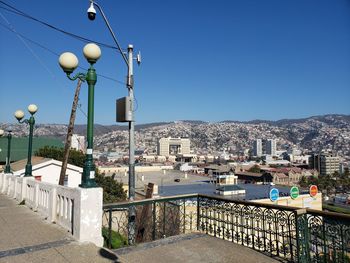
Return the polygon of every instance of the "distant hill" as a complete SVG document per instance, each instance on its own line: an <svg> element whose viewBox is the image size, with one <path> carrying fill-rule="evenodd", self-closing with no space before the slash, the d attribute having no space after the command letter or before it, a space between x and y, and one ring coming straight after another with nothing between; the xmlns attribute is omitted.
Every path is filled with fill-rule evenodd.
<svg viewBox="0 0 350 263"><path fill-rule="evenodd" d="M342 120L350 124L350 115L336 114L326 114L328 115L323 115L313 116L305 118L293 119L283 119L274 121L270 120L259 120L259 119L248 121L244 121L226 120L221 122L224 123L237 123L256 124L260 124L264 123L266 124L280 126L294 124L301 123L305 122L309 120L315 120L329 124L333 124L335 120Z"/></svg>
<svg viewBox="0 0 350 263"><path fill-rule="evenodd" d="M151 153L156 151L158 140L163 137L177 137L190 138L191 142L191 149L195 152L205 153L208 152L222 152L225 148L234 153L242 153L252 148L253 140L258 138L265 139L277 139L279 149L286 149L289 147L295 147L309 151L330 150L337 152L343 156L350 156L350 115L334 114L323 115L297 119L283 119L275 121L267 120L254 120L244 122L240 121L228 120L220 122L206 122L198 120L183 120L171 122L160 122L135 125L136 135L136 147L140 149L144 149ZM96 149L108 149L125 153L128 149L128 125L102 125L96 124L94 128L95 141L94 142ZM57 124L40 124L35 126L35 135L39 136L54 137L64 142L67 131L67 125ZM14 136L19 137L27 136L28 130L24 125L11 125ZM82 135L86 135L86 125L75 125L74 132ZM0 124L0 128L5 129L10 125L4 124Z"/></svg>

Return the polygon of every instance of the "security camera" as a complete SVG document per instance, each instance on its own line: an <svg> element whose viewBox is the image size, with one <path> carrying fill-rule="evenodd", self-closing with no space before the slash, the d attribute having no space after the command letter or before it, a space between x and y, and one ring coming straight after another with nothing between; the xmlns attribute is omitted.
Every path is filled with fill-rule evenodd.
<svg viewBox="0 0 350 263"><path fill-rule="evenodd" d="M90 20L94 20L96 16L96 10L95 10L93 2L92 2L90 6L87 11L88 15L88 17Z"/></svg>

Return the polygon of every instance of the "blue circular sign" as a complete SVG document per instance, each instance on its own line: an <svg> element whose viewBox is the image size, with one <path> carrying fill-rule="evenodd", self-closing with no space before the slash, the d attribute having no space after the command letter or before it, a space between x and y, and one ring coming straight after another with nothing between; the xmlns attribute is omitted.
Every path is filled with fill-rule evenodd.
<svg viewBox="0 0 350 263"><path fill-rule="evenodd" d="M279 190L277 188L273 188L270 190L269 197L270 195L270 200L273 202L277 201L279 197Z"/></svg>

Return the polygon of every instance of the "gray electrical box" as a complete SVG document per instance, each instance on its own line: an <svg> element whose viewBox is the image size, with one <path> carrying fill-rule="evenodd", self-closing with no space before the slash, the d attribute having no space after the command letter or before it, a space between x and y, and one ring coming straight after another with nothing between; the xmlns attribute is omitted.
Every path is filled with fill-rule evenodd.
<svg viewBox="0 0 350 263"><path fill-rule="evenodd" d="M131 109L131 101L129 96L121 98L117 100L116 101L116 121L119 122L128 122L133 121L132 112L130 109Z"/></svg>

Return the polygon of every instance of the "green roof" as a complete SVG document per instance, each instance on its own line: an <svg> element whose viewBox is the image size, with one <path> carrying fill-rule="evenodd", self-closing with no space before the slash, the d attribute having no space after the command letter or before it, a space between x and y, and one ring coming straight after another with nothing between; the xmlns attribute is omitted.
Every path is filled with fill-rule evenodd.
<svg viewBox="0 0 350 263"><path fill-rule="evenodd" d="M27 158L28 150L28 137L23 137L19 138L15 137L12 137L11 144L11 154L10 158L12 162ZM35 151L45 146L65 147L64 146L63 142L58 139L54 138L44 137L34 137L33 140L33 156L35 152ZM8 140L6 136L0 138L0 163L4 163L6 161Z"/></svg>

